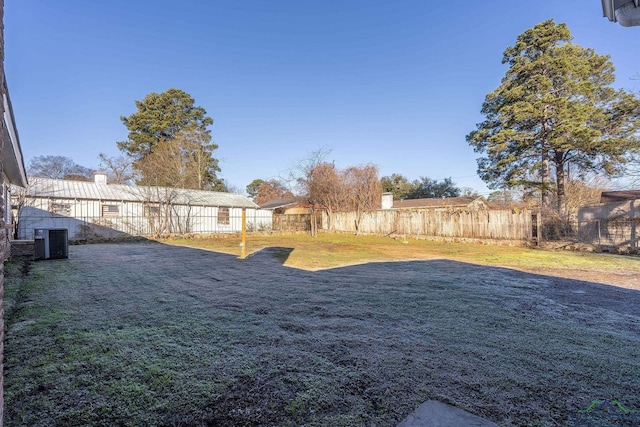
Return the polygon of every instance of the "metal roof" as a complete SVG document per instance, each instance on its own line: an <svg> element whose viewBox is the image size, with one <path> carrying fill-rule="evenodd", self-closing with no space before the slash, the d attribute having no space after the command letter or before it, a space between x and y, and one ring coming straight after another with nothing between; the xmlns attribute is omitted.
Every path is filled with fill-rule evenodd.
<svg viewBox="0 0 640 427"><path fill-rule="evenodd" d="M608 203L640 199L640 190L628 190L624 191L606 191L601 192L601 196L600 203Z"/></svg>
<svg viewBox="0 0 640 427"><path fill-rule="evenodd" d="M296 196L291 197L276 199L267 202L260 205L260 209L274 209L286 207L301 204L305 204L307 200L307 197Z"/></svg>
<svg viewBox="0 0 640 427"><path fill-rule="evenodd" d="M258 206L243 195L220 192L159 187L136 186L112 184L103 184L90 181L79 181L38 178L32 177L30 181L30 186L26 189L27 197L87 200L145 202L157 202L170 200L173 204L205 206L215 206L245 208L258 208Z"/></svg>

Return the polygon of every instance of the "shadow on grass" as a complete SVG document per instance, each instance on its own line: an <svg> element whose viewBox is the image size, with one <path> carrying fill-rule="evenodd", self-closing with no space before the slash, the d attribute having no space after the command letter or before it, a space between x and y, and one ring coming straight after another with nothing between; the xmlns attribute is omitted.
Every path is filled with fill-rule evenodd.
<svg viewBox="0 0 640 427"><path fill-rule="evenodd" d="M73 247L66 263L45 262L34 264L25 278L10 266L6 289L14 308L7 321L5 397L7 425L225 425L394 426L427 398L444 401L503 425L568 425L572 416L595 399L618 400L631 409L640 409L640 392L637 386L640 364L640 292L604 285L445 260L363 264L313 272L283 267L291 248L267 248L242 261L232 255L150 242L118 245L103 244Z"/></svg>
<svg viewBox="0 0 640 427"><path fill-rule="evenodd" d="M261 258L265 257L274 259L281 264L285 264L287 261L294 248L280 247L267 247L252 253L247 256L247 259L252 258Z"/></svg>

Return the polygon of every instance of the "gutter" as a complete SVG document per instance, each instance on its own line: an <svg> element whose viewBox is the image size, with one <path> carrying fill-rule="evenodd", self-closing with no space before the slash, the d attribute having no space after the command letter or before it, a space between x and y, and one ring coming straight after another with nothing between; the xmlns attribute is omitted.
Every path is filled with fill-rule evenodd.
<svg viewBox="0 0 640 427"><path fill-rule="evenodd" d="M617 22L621 25L627 27L640 25L640 0L601 0L603 12L603 16L608 18L612 22Z"/></svg>
<svg viewBox="0 0 640 427"><path fill-rule="evenodd" d="M28 181L18 134L15 124L15 120L7 86L6 79L3 83L4 91L2 98L4 109L4 116L5 128L8 134L10 141L10 146L3 144L3 150L5 153L10 152L9 158L5 157L4 159L5 172L11 183L24 188L28 186Z"/></svg>

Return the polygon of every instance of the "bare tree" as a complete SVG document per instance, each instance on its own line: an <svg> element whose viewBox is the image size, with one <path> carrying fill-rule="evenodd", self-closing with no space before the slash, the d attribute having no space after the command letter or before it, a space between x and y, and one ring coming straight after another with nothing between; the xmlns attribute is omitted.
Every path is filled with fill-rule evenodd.
<svg viewBox="0 0 640 427"><path fill-rule="evenodd" d="M133 170L131 160L122 156L110 157L103 153L99 153L99 157L100 163L99 167L107 173L109 182L115 184L131 184L135 176Z"/></svg>
<svg viewBox="0 0 640 427"><path fill-rule="evenodd" d="M177 192L175 189L166 187L131 187L137 191L142 191L143 203L143 215L146 219L148 227L148 234L156 238L165 235L171 231L171 227L175 200L177 197Z"/></svg>
<svg viewBox="0 0 640 427"><path fill-rule="evenodd" d="M273 179L262 182L258 188L256 198L255 196L254 202L259 205L263 204L269 201L286 197L292 197L293 195L283 183L274 179Z"/></svg>
<svg viewBox="0 0 640 427"><path fill-rule="evenodd" d="M242 194L243 192L241 188L235 184L231 184L230 182L225 179L221 180L221 182L224 187L225 191L226 192L234 194Z"/></svg>
<svg viewBox="0 0 640 427"><path fill-rule="evenodd" d="M600 175L593 175L595 176L568 180L565 184L566 192L565 209L568 221L573 221L577 218L577 214L579 207L600 202L601 192L608 187L608 180Z"/></svg>
<svg viewBox="0 0 640 427"><path fill-rule="evenodd" d="M220 171L218 164L218 160L212 157L212 153L217 147L216 145L208 142L211 138L209 131L200 127L191 126L183 130L176 134L175 139L177 144L180 148L183 164L183 172L185 176L185 188L189 188L203 190L213 189L221 182L215 173Z"/></svg>
<svg viewBox="0 0 640 427"><path fill-rule="evenodd" d="M382 187L378 175L378 170L377 166L371 164L367 164L362 166L357 166L351 167L345 170L345 178L346 196L350 210L354 211L356 215L356 234L360 234L360 225L363 217L366 212L371 212L379 208L381 200Z"/></svg>
<svg viewBox="0 0 640 427"><path fill-rule="evenodd" d="M296 193L300 195L308 195L309 191L308 186L312 171L319 165L325 162L326 157L330 154L331 150L327 148L320 148L310 153L307 157L306 157L298 161L289 171L287 176L279 181L283 182L286 185L295 189Z"/></svg>
<svg viewBox="0 0 640 427"><path fill-rule="evenodd" d="M218 169L216 160L211 157L211 148L205 143L206 137L197 129L185 129L170 139L163 139L156 143L153 152L136 161L135 168L142 174L138 184L145 185L203 190L220 189L221 182L217 177L215 173Z"/></svg>
<svg viewBox="0 0 640 427"><path fill-rule="evenodd" d="M640 150L634 150L628 155L626 164L625 165L625 171L623 175L625 178L619 185L620 187L629 188L640 188Z"/></svg>
<svg viewBox="0 0 640 427"><path fill-rule="evenodd" d="M339 169L332 163L325 162L324 160L330 151L326 149L320 149L310 154L306 159L299 162L296 168L290 175L294 177L299 192L305 194L310 205L311 220L311 234L316 237L317 233L315 218L317 209L321 209L326 211L329 218L329 226L334 228L334 212L354 211L356 215L356 228L359 234L361 220L366 212L370 212L380 207L382 188L378 174L378 168L371 164L350 167L344 170Z"/></svg>
<svg viewBox="0 0 640 427"><path fill-rule="evenodd" d="M311 223L311 235L316 238L317 234L316 210L318 202L311 198L311 187L313 180L313 173L316 168L324 162L331 150L323 147L312 152L305 158L299 161L294 168L290 169L288 182L295 184L297 193L306 196L310 205Z"/></svg>
<svg viewBox="0 0 640 427"><path fill-rule="evenodd" d="M88 168L77 164L70 158L63 156L58 156L49 155L45 156L37 156L31 159L28 165L27 170L29 177L36 177L56 179L88 180L92 180L93 169Z"/></svg>
<svg viewBox="0 0 640 427"><path fill-rule="evenodd" d="M142 177L137 183L138 185L164 187L181 188L185 186L184 179L183 162L180 147L175 139L158 141L153 153L136 162L136 167L141 173Z"/></svg>
<svg viewBox="0 0 640 427"><path fill-rule="evenodd" d="M317 165L310 173L306 183L309 202L313 205L320 205L327 213L330 229L334 229L334 215L336 211L344 210L345 204L344 180L343 179L344 172L337 169L333 163L328 163L324 162Z"/></svg>

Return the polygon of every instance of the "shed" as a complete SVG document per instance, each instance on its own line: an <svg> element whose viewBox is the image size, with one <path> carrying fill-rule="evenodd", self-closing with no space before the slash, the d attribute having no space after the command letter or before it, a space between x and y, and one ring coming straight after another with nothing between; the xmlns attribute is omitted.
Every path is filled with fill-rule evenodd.
<svg viewBox="0 0 640 427"><path fill-rule="evenodd" d="M312 206L317 229L324 229L322 211L325 209L319 205L312 205L307 202L307 198L303 196L293 196L290 197L275 199L260 205L260 209L270 209L273 213L273 230L282 231L307 231L311 230Z"/></svg>
<svg viewBox="0 0 640 427"><path fill-rule="evenodd" d="M268 210L263 210L243 195L219 192L160 187L107 184L105 174L97 173L94 181L76 181L41 178L32 178L31 183L25 191L17 192L14 203L18 225L18 237L25 239L33 238L33 228L68 228L70 239L103 238L125 236L154 236L166 234L184 234L235 233L241 231L242 210L246 211L248 229L271 227L272 213Z"/></svg>
<svg viewBox="0 0 640 427"><path fill-rule="evenodd" d="M600 203L581 207L578 211L579 235L582 241L599 245L616 246L638 247L640 241L637 230L637 224L640 219L640 190L629 190L625 191L605 191L601 193Z"/></svg>
<svg viewBox="0 0 640 427"><path fill-rule="evenodd" d="M275 213L279 214L296 215L309 213L310 205L306 201L306 197L300 196L289 197L276 199L267 202L260 205L260 209L267 209L271 210Z"/></svg>

